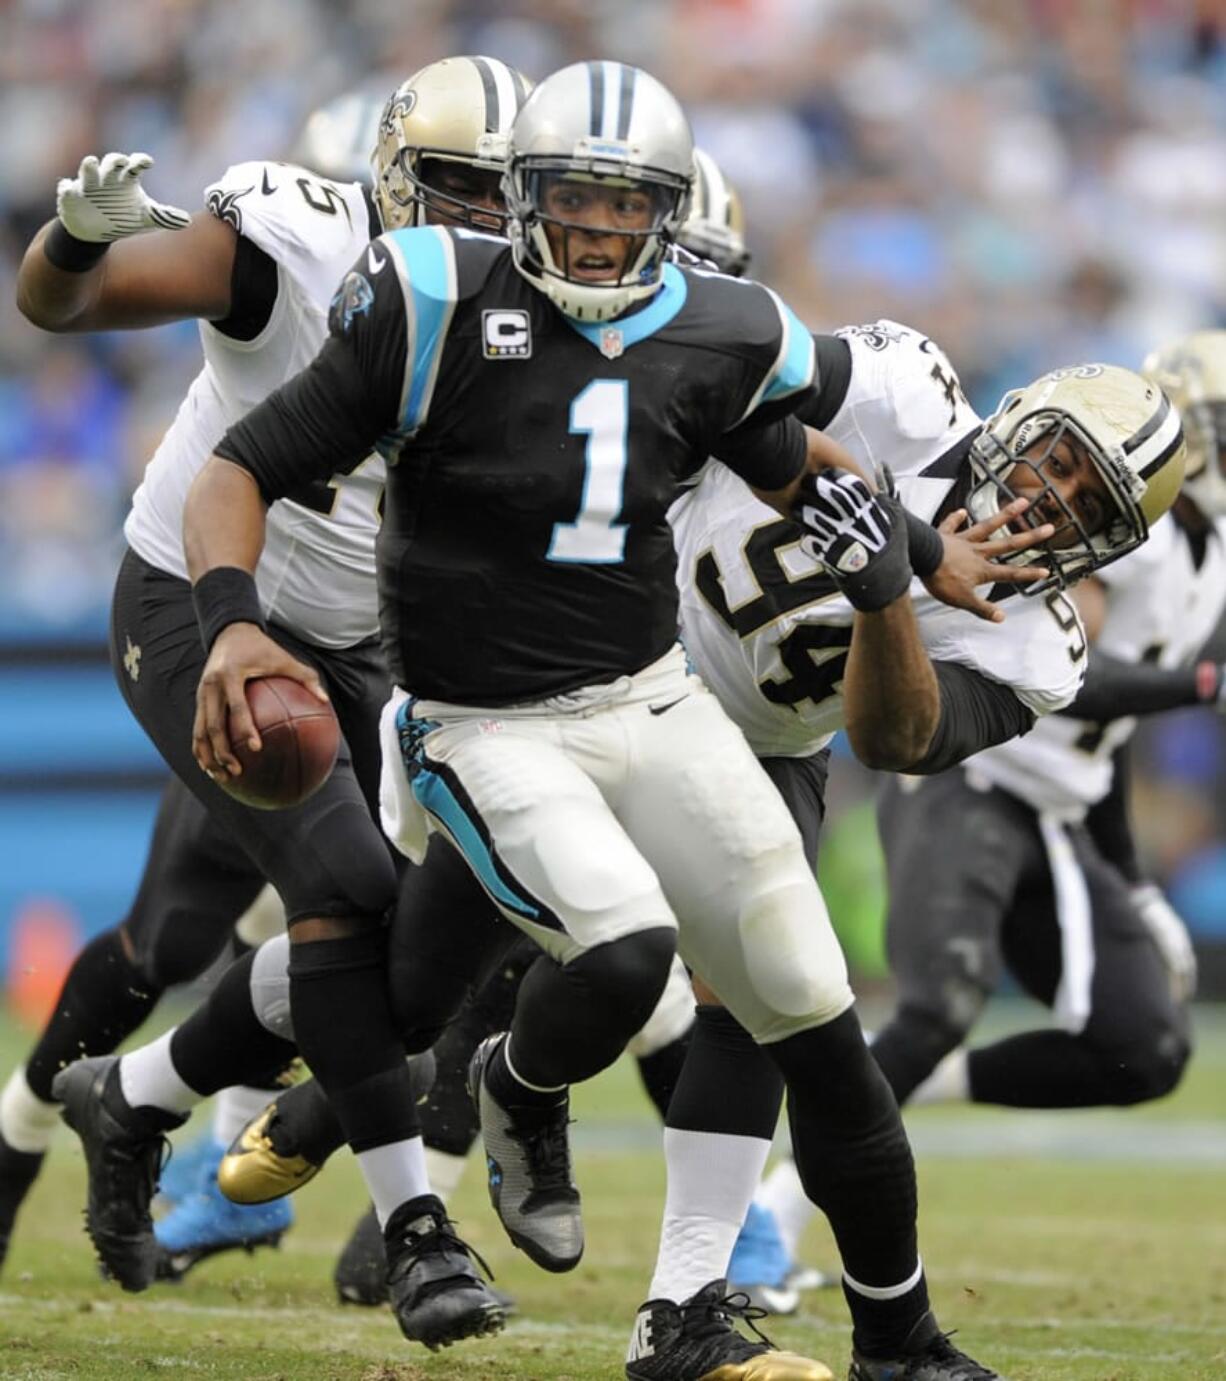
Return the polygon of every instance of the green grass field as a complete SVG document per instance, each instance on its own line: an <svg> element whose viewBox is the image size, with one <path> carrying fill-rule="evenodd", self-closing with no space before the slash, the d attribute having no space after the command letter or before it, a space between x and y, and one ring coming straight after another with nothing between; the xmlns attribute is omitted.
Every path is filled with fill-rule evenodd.
<svg viewBox="0 0 1226 1381"><path fill-rule="evenodd" d="M588 1249L582 1266L565 1278L541 1273L507 1244L487 1204L475 1166L453 1206L463 1231L519 1300L521 1312L499 1337L432 1354L403 1342L388 1312L336 1306L329 1279L335 1252L363 1206L358 1174L347 1155L297 1197L298 1223L279 1251L214 1258L181 1283L131 1297L99 1280L82 1226L84 1167L71 1134L63 1132L23 1214L0 1288L0 1377L7 1381L116 1381L157 1375L260 1381L579 1381L623 1377L621 1362L634 1310L644 1294L653 1262L663 1182L657 1131L632 1066L625 1061L576 1097L577 1171L585 1197ZM1200 1050L1183 1088L1160 1106L1056 1116L962 1109L918 1111L909 1118L920 1166L923 1246L938 1315L968 1349L1015 1381L1207 1381L1226 1379L1226 1011L1204 1008L1198 1014ZM845 1376L849 1330L840 1293L808 1294L799 1316L770 1322L775 1342L823 1358ZM824 1227L813 1227L806 1256L819 1265L834 1260ZM4 1023L0 1043L6 1072L23 1048L21 1034Z"/></svg>

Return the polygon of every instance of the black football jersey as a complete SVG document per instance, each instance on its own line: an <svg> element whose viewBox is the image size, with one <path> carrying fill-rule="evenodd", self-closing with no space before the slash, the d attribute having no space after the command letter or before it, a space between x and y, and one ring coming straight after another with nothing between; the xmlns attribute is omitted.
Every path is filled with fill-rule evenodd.
<svg viewBox="0 0 1226 1381"><path fill-rule="evenodd" d="M665 514L679 488L734 429L789 412L814 395L815 353L811 335L775 294L757 284L668 264L660 291L641 309L608 323L581 324L563 315L515 270L506 240L465 231L432 227L392 232L376 240L341 285L331 308L331 335L316 362L228 433L218 452L250 468L268 500L352 467L376 445L390 463L377 565L381 623L393 679L417 696L490 706L528 701L632 673L664 654L677 635L676 555ZM800 469L797 448L725 446L729 464L757 489L782 489Z"/></svg>

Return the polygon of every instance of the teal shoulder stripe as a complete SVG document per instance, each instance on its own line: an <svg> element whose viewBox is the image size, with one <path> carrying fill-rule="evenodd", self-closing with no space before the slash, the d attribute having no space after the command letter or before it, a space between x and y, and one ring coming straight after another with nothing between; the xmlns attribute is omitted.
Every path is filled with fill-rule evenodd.
<svg viewBox="0 0 1226 1381"><path fill-rule="evenodd" d="M404 433L411 434L423 425L427 417L445 339L453 315L457 293L453 243L445 231L436 226L396 230L387 237L397 251L411 316L409 363L400 425Z"/></svg>
<svg viewBox="0 0 1226 1381"><path fill-rule="evenodd" d="M782 318L784 335L778 357L762 397L763 402L779 399L807 386L813 379L815 364L815 350L812 335L795 314L781 300L775 299Z"/></svg>
<svg viewBox="0 0 1226 1381"><path fill-rule="evenodd" d="M610 331L620 332L622 349L627 349L661 330L673 320L685 304L689 288L684 276L672 263L664 265L661 287L646 306L635 312L607 322L593 323L580 322L570 317L564 318L574 330L599 349Z"/></svg>

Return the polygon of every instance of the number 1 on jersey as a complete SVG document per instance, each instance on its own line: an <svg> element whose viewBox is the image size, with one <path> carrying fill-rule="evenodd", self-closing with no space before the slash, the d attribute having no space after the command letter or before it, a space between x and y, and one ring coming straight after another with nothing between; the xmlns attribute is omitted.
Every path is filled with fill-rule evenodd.
<svg viewBox="0 0 1226 1381"><path fill-rule="evenodd" d="M572 400L569 432L587 435L583 489L579 510L573 523L555 523L547 555L548 560L597 564L614 564L623 560L627 525L613 522L623 505L624 476L627 464L628 382L624 380L594 380Z"/></svg>

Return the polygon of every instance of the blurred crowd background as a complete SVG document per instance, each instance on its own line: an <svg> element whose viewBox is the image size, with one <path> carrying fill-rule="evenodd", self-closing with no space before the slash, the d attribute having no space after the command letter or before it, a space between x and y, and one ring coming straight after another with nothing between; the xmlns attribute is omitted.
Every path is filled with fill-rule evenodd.
<svg viewBox="0 0 1226 1381"><path fill-rule="evenodd" d="M282 155L312 108L355 85L388 92L415 68L449 53L491 52L537 78L568 62L600 55L639 63L668 83L687 103L699 141L717 158L744 198L756 276L773 285L816 329L890 316L920 327L944 346L976 407L987 411L1004 388L1053 366L1088 358L1135 366L1151 346L1190 328L1226 324L1226 5L1222 0L411 0L113 0L0 0L0 599L0 831L25 839L57 790L136 788L120 706L113 726L91 734L90 700L111 695L104 678L70 694L57 671L97 657L128 498L200 359L195 325L79 338L43 335L15 312L11 282L26 242L53 210L55 185L88 152L147 150L157 162L146 181L156 198L198 210L204 186L236 160ZM1148 726L1139 743L1136 801L1148 860L1207 945L1226 945L1226 720L1194 710ZM828 849L834 909L870 931L878 900L866 782L844 761ZM80 728L68 757L37 737L60 729L59 694ZM115 921L109 894L78 903L88 929ZM32 895L23 883L0 893L0 925ZM45 864L31 841L26 870Z"/></svg>

